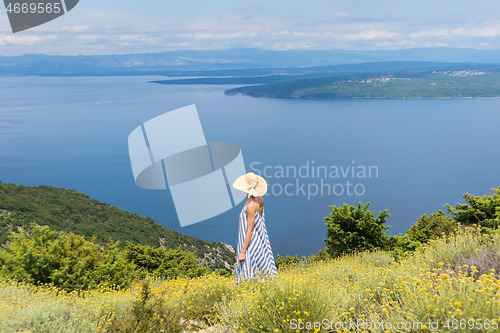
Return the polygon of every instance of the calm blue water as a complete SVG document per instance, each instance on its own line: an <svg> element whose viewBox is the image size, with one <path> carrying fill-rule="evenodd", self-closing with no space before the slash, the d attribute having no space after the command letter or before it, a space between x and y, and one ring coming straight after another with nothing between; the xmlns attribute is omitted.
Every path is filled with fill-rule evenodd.
<svg viewBox="0 0 500 333"><path fill-rule="evenodd" d="M430 214L442 208L445 203L463 202L462 193L484 194L500 184L500 99L428 100L317 100L261 99L239 96L224 96L223 91L233 86L171 86L146 83L159 77L21 77L0 79L0 181L32 186L42 184L78 190L96 199L138 214L150 217L172 229L210 241L220 241L236 246L238 214L243 204L213 219L184 228L180 228L169 191L142 190L135 185L128 156L127 137L136 126L153 117L176 108L192 104L197 105L207 140L235 142L241 146L248 171L262 171L267 165L268 182L274 193L266 197L266 221L274 253L284 255L309 255L323 248L326 229L323 218L329 214L329 205L346 203L370 202L374 211L390 209L390 234L403 232L424 213ZM372 167L371 179L359 174L334 177L333 169ZM321 186L322 178L305 173L307 164L329 171L323 182L323 195L315 193L315 186ZM302 168L302 172L295 178L292 171ZM288 175L279 173L280 166L289 171ZM287 185L288 195L278 192Z"/></svg>

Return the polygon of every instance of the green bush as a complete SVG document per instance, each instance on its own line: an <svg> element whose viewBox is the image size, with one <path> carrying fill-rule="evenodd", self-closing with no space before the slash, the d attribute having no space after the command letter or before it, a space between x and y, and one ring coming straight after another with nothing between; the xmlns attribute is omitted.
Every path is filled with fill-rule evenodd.
<svg viewBox="0 0 500 333"><path fill-rule="evenodd" d="M275 261L276 268L278 269L282 268L286 266L291 266L299 263L301 260L297 255L293 256L286 255L288 256L284 257L283 257L278 254L277 257L277 259Z"/></svg>
<svg viewBox="0 0 500 333"><path fill-rule="evenodd" d="M304 265L314 262L331 259L331 257L325 249L321 249L317 254L313 254L308 257L304 256L303 255L300 259L297 255L293 256L287 255L285 258L278 254L275 262L277 269L290 268L299 264Z"/></svg>
<svg viewBox="0 0 500 333"><path fill-rule="evenodd" d="M467 204L457 204L455 208L448 204L445 205L454 217L455 221L465 225L477 224L484 228L498 229L500 222L500 187L491 189L495 191L493 195L487 194L483 196L476 196L466 193L463 196Z"/></svg>
<svg viewBox="0 0 500 333"><path fill-rule="evenodd" d="M86 241L83 236L73 234L52 231L49 227L33 224L28 232L23 230L10 236L10 241L5 251L0 251L0 272L4 275L20 281L24 281L36 284L52 284L65 290L86 289L101 286L127 286L132 280L133 265L127 262L117 243L110 241L104 249L92 242Z"/></svg>
<svg viewBox="0 0 500 333"><path fill-rule="evenodd" d="M439 210L437 213L432 213L429 217L425 214L418 219L416 223L412 224L411 228L407 232L409 240L417 242L424 244L428 242L429 240L438 238L444 235L448 235L452 234L456 231L458 227L458 223L451 218L447 216L445 216L443 211Z"/></svg>
<svg viewBox="0 0 500 333"><path fill-rule="evenodd" d="M307 259L308 262L314 262L318 261L327 260L331 258L331 257L327 251L325 250L327 249L322 249L316 254L310 255Z"/></svg>
<svg viewBox="0 0 500 333"><path fill-rule="evenodd" d="M225 277L230 277L231 275L232 274L228 271L224 269L220 270L217 270L213 272L216 276L217 275Z"/></svg>
<svg viewBox="0 0 500 333"><path fill-rule="evenodd" d="M159 248L128 243L125 250L119 249L119 242L108 241L107 246L102 246L91 241L87 241L83 236L51 230L48 226L41 226L34 224L27 231L22 228L20 232L10 235L10 241L4 250L0 252L0 274L17 280L35 284L51 284L65 290L86 289L102 286L116 286L121 287L129 285L134 279L152 276L169 279L181 277L195 278L208 273L209 269L198 264L196 256L191 252L178 249L166 250Z"/></svg>
<svg viewBox="0 0 500 333"><path fill-rule="evenodd" d="M383 248L385 250L397 261L399 261L404 258L404 256L418 248L421 244L420 242L414 241L410 239L407 235L402 236L400 235L396 235L392 236L389 236L386 238L386 242Z"/></svg>
<svg viewBox="0 0 500 333"><path fill-rule="evenodd" d="M127 260L134 264L142 275L153 275L158 277L170 279L180 277L187 277L192 278L201 276L208 273L209 269L198 264L196 257L192 252L175 249L166 250L161 248L157 248L149 246L133 244L129 242L125 249L125 253Z"/></svg>
<svg viewBox="0 0 500 333"><path fill-rule="evenodd" d="M334 257L340 256L344 253L349 253L359 251L379 249L383 248L387 236L386 232L390 227L385 226L386 218L391 215L385 210L375 217L373 212L368 209L370 203L363 204L359 203L357 207L344 203L343 207L330 206L332 211L330 215L324 218L327 228L327 238L323 240L326 242L326 251Z"/></svg>
<svg viewBox="0 0 500 333"><path fill-rule="evenodd" d="M388 236L385 241L384 250L388 251L393 258L399 261L407 254L433 239L441 238L443 235L448 236L453 234L457 231L459 224L451 218L443 214L445 213L441 210L436 213L432 213L429 217L425 214L418 219L411 227L404 236L398 235Z"/></svg>

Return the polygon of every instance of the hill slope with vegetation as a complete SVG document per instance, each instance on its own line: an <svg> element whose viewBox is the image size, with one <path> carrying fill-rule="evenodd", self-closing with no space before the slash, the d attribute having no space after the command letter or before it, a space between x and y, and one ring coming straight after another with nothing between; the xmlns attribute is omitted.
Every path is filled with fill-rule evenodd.
<svg viewBox="0 0 500 333"><path fill-rule="evenodd" d="M301 79L285 82L278 82L255 86L248 86L227 90L225 95L245 95L256 97L303 98L375 98L398 99L441 98L463 98L500 97L500 66L492 66L482 69L463 67L462 69L440 70L391 71L376 73L367 73L345 76L334 76L317 78Z"/></svg>
<svg viewBox="0 0 500 333"><path fill-rule="evenodd" d="M168 249L180 248L194 252L201 264L216 269L226 269L231 270L235 260L235 251L232 246L222 243L208 242L170 229L159 224L150 218L141 216L93 199L86 195L77 191L42 185L35 187L4 183L0 183L0 244L6 244L9 234L21 228L28 229L32 223L49 226L52 230L70 232L84 236L88 240L93 239L99 245L107 245L108 238L120 242L120 246L124 247L127 241L137 244Z"/></svg>

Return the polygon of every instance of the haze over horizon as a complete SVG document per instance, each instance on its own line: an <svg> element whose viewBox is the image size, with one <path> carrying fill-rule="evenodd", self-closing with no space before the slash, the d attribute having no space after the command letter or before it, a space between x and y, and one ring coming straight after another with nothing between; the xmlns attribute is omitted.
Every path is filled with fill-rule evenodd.
<svg viewBox="0 0 500 333"><path fill-rule="evenodd" d="M172 54L174 53L195 52L217 52L220 54L225 52L240 51L246 52L249 51L257 51L282 53L291 52L340 52L355 53L359 55L370 54L397 54L403 52L407 52L415 51L422 52L439 50L451 52L456 51L473 52L495 54L500 51L500 47L493 49L485 49L465 47L461 48L457 47L412 47L410 48L388 49L338 49L334 48L330 49L296 49L278 50L262 48L236 48L214 49L187 49L180 49L160 51L155 52L141 51L125 53L82 54L55 54L40 52L29 52L17 55L9 55L0 53L0 57L12 57L33 56L76 57L80 56L87 57L93 56L97 57L102 56L122 56L145 55ZM392 60L380 60L383 61L394 61ZM421 61L428 61L426 58ZM404 60L395 60L398 61L406 61ZM419 61L413 59L411 61ZM442 60L435 62L443 62Z"/></svg>
<svg viewBox="0 0 500 333"><path fill-rule="evenodd" d="M238 48L259 48L269 50L323 50L332 49L355 50L390 50L429 47L449 47L483 49L500 49L500 21L497 14L500 8L500 3L484 0L480 0L473 3L446 0L437 2L427 0L416 2L389 0L367 1L290 0L262 1L235 1L224 0L213 2L196 0L173 3L155 1L145 4L138 2L111 0L104 2L85 0L69 13L41 26L15 34L11 32L5 10L0 12L0 54L9 56L38 53L54 55L85 55L151 53L185 49L214 50Z"/></svg>

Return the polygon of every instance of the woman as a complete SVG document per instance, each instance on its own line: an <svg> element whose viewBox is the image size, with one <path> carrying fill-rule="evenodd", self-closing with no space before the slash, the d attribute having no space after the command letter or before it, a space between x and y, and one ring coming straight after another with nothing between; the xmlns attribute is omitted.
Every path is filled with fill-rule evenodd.
<svg viewBox="0 0 500 333"><path fill-rule="evenodd" d="M248 173L245 175L241 176L233 183L233 187L247 193L247 201L242 210L239 216L239 226L237 250L236 279L236 283L249 279L256 278L261 278L267 276L276 276L277 274L274 258L265 224L264 213L264 202L262 197L267 191L267 183L263 178L252 173Z"/></svg>

